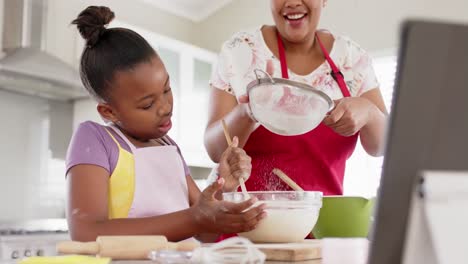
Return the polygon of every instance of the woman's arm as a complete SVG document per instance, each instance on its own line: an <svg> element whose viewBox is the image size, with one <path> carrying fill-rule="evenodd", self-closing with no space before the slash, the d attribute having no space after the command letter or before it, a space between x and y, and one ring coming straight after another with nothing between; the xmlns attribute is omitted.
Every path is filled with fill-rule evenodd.
<svg viewBox="0 0 468 264"><path fill-rule="evenodd" d="M378 156L382 156L384 151L386 129L388 120L388 114L385 105L379 88L373 89L361 95L361 97L366 99L370 101L373 105L369 113L369 120L367 124L362 128L360 132L360 136L361 144L368 154L376 157Z"/></svg>
<svg viewBox="0 0 468 264"><path fill-rule="evenodd" d="M94 241L99 235L164 235L171 241L179 241L193 236L200 233L231 232L235 233L253 229L262 217L263 207L257 207L247 210L255 201L251 200L237 204L216 200L214 196L222 187L225 182L219 181L208 187L199 197L196 201L189 201L194 204L188 209L160 216L143 218L108 219L108 187L109 173L101 167L93 165L77 165L70 169L67 175L68 190L67 218L72 240L83 241ZM197 195L191 186L190 196Z"/></svg>
<svg viewBox="0 0 468 264"><path fill-rule="evenodd" d="M232 137L237 136L239 139L239 148L244 146L255 127L255 122L250 117L248 113L247 104L238 104L236 98L223 90L212 87L210 95L209 113L208 124L205 133L205 146L210 157L214 162L219 163L222 154L228 146L225 138L221 121L223 119L225 120Z"/></svg>

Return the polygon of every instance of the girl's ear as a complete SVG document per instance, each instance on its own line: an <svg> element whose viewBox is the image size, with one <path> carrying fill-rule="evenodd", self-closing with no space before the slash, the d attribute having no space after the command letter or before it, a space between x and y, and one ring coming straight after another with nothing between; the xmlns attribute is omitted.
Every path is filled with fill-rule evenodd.
<svg viewBox="0 0 468 264"><path fill-rule="evenodd" d="M115 109L108 104L106 103L98 103L97 108L97 110L101 116L105 121L109 121L115 124L116 124L119 122Z"/></svg>
<svg viewBox="0 0 468 264"><path fill-rule="evenodd" d="M326 7L328 3L328 0L323 0L323 7Z"/></svg>

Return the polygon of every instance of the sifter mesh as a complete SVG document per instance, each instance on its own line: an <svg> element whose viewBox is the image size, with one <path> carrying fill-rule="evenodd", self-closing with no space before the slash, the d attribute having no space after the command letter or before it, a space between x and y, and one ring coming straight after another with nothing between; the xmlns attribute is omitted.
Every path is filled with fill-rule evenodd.
<svg viewBox="0 0 468 264"><path fill-rule="evenodd" d="M324 93L305 84L284 79L278 78L272 78L265 73L268 78L258 78L249 84L247 90L249 97L249 105L254 118L265 127L274 133L282 135L298 135L306 133L318 126L325 116L327 112L333 108L333 101Z"/></svg>

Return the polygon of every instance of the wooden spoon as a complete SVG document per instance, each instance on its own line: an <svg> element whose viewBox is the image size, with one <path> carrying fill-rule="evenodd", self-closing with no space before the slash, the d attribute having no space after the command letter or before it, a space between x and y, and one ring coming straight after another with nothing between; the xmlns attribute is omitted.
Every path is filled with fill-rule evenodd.
<svg viewBox="0 0 468 264"><path fill-rule="evenodd" d="M304 189L303 189L295 182L282 171L280 169L274 168L273 171L274 174L276 175L295 191L304 191Z"/></svg>

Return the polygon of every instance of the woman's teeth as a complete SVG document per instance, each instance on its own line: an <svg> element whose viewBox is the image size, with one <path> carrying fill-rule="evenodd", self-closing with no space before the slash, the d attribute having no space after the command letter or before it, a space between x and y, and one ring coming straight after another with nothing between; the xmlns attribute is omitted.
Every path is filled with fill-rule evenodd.
<svg viewBox="0 0 468 264"><path fill-rule="evenodd" d="M304 14L293 14L289 15L286 15L286 18L292 20L297 20L302 18L306 15Z"/></svg>

